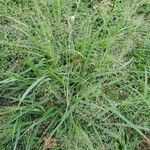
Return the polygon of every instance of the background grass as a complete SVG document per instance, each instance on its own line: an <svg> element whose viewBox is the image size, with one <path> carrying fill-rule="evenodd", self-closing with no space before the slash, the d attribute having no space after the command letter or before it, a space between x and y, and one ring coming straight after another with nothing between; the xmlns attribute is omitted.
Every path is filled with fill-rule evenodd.
<svg viewBox="0 0 150 150"><path fill-rule="evenodd" d="M15 0L1 0L0 3L0 103L0 120L1 124L0 129L1 150L22 150L43 149L43 137L46 135L57 139L57 146L52 149L59 150L121 150L148 149L148 146L141 141L150 139L150 46L149 27L150 4L148 0L115 0L111 1L105 0Z"/></svg>

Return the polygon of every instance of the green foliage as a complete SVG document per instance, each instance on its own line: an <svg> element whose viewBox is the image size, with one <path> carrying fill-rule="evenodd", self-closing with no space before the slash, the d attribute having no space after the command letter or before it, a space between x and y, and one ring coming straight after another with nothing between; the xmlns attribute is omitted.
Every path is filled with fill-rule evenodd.
<svg viewBox="0 0 150 150"><path fill-rule="evenodd" d="M107 0L56 0L2 0L0 3L0 93L0 129L1 149L26 150L39 149L43 150L43 137L46 135L57 139L57 146L52 149L77 150L105 150L109 149L114 150L131 150L136 149L141 146L142 139L147 141L150 130L150 114L149 110L150 106L150 58L149 17L149 1L145 0L135 0L131 1L115 0L111 1Z"/></svg>

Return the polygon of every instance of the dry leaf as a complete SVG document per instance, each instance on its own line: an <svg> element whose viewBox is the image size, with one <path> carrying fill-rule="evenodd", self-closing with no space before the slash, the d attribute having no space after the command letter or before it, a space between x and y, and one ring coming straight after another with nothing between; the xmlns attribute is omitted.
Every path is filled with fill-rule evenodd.
<svg viewBox="0 0 150 150"><path fill-rule="evenodd" d="M150 147L150 140L146 140L144 141L143 142L149 145Z"/></svg>
<svg viewBox="0 0 150 150"><path fill-rule="evenodd" d="M47 137L45 137L43 138L44 142L44 149L46 150L52 148L52 147L58 145L56 143L56 139L51 138Z"/></svg>
<svg viewBox="0 0 150 150"><path fill-rule="evenodd" d="M145 150L150 150L150 140L143 140L138 147L138 150L142 150L140 149Z"/></svg>

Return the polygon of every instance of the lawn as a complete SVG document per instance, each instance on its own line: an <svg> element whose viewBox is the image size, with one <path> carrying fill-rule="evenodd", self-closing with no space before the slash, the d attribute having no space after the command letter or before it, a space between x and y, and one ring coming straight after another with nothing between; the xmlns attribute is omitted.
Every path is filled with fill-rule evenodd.
<svg viewBox="0 0 150 150"><path fill-rule="evenodd" d="M150 0L0 0L0 142L0 150L40 150L49 148L53 150L148 150L150 146Z"/></svg>

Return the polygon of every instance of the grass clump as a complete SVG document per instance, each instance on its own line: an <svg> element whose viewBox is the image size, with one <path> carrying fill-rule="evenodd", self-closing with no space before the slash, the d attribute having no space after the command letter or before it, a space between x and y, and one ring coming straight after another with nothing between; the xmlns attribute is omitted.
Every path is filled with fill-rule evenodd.
<svg viewBox="0 0 150 150"><path fill-rule="evenodd" d="M104 150L108 149L117 150L125 150L142 149L147 146L141 141L149 139L150 114L149 110L150 106L150 87L149 78L150 74L149 27L149 9L150 3L146 0L125 0L104 1L68 0L17 0L13 1L7 0L2 0L0 3L1 10L0 15L0 102L0 117L1 149L7 150L11 149L18 150L43 149L43 137L46 135L57 139L57 146L52 149L82 150L86 149L93 150Z"/></svg>

